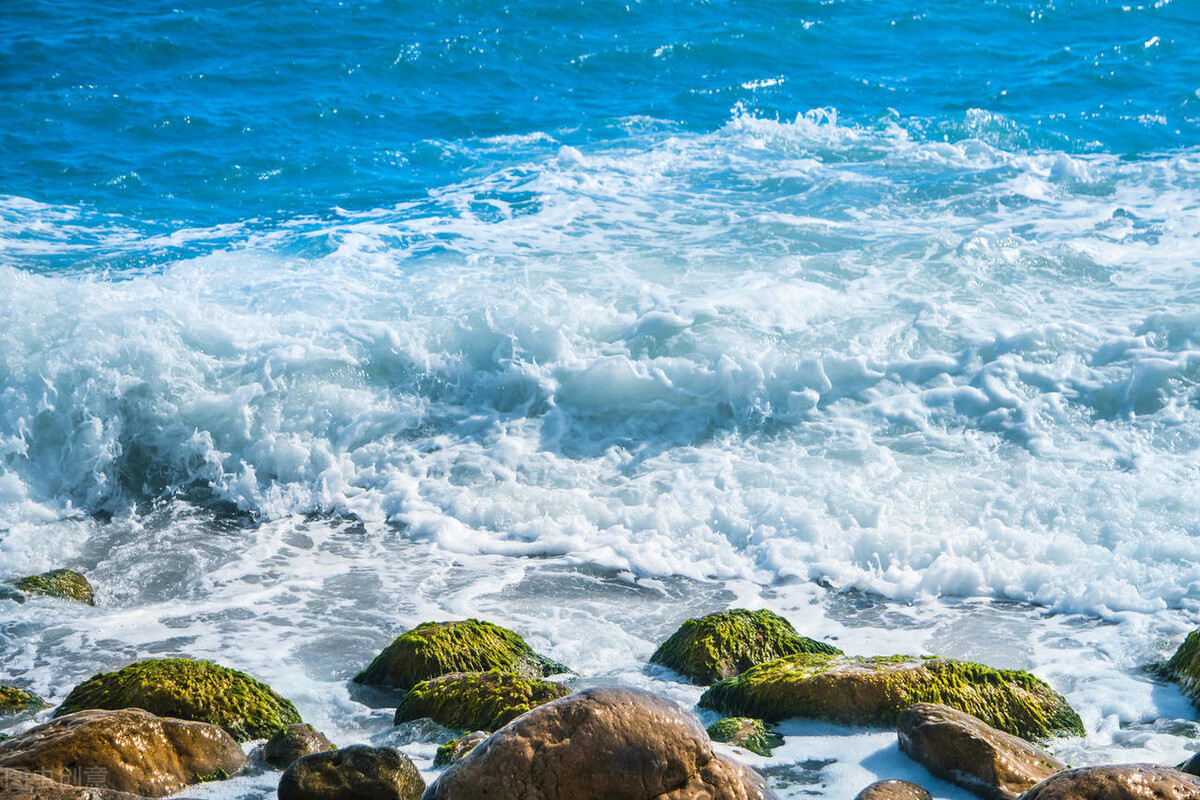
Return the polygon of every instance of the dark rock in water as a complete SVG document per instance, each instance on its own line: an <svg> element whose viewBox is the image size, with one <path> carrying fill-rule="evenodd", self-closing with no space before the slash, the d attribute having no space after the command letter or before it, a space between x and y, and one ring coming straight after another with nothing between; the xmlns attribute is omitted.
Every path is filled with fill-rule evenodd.
<svg viewBox="0 0 1200 800"><path fill-rule="evenodd" d="M725 717L706 728L711 740L742 747L761 756L770 757L772 748L780 746L783 742L783 737L768 728L762 720L743 717Z"/></svg>
<svg viewBox="0 0 1200 800"><path fill-rule="evenodd" d="M537 707L492 735L442 774L425 793L424 800L528 800L699 800L755 800L772 796L759 776L750 769L714 753L711 741L697 720L674 703L642 690L594 687Z"/></svg>
<svg viewBox="0 0 1200 800"><path fill-rule="evenodd" d="M354 745L340 749L308 755L292 764L282 776L278 789L278 800L417 800L425 790L425 784L417 769L406 755L390 748L376 748L363 745Z"/></svg>
<svg viewBox="0 0 1200 800"><path fill-rule="evenodd" d="M1021 795L1021 800L1197 800L1200 796L1200 782L1192 776L1171 768L1148 764L1123 764L1076 768L1058 773L1043 781Z"/></svg>
<svg viewBox="0 0 1200 800"><path fill-rule="evenodd" d="M868 658L799 654L770 661L713 685L700 699L700 705L728 714L760 718L770 721L791 717L824 719L844 724L891 726L900 710L921 702L939 703L969 713L994 727L1017 736L1039 739L1057 735L1083 735L1082 722L1066 700L1042 681L1023 671L994 669L980 664L946 659L902 656Z"/></svg>
<svg viewBox="0 0 1200 800"><path fill-rule="evenodd" d="M334 744L312 726L305 723L296 723L277 731L263 746L263 760L273 766L284 769L300 758L312 754L336 749Z"/></svg>
<svg viewBox="0 0 1200 800"><path fill-rule="evenodd" d="M469 620L421 624L397 638L374 659L371 664L354 678L355 682L404 690L410 689L418 683L450 673L465 672L485 672L495 669L531 678L540 678L569 671L566 667L537 653L515 632L483 621Z"/></svg>
<svg viewBox="0 0 1200 800"><path fill-rule="evenodd" d="M6 768L0 768L0 800L145 800L141 796L133 794L100 787L82 787L61 783L40 775Z"/></svg>
<svg viewBox="0 0 1200 800"><path fill-rule="evenodd" d="M17 582L16 586L19 590L31 594L41 594L75 601L94 606L94 594L92 586L82 574L68 569L58 569L43 574L26 577Z"/></svg>
<svg viewBox="0 0 1200 800"><path fill-rule="evenodd" d="M1164 671L1167 677L1177 682L1195 706L1200 707L1200 629L1189 634L1165 666Z"/></svg>
<svg viewBox="0 0 1200 800"><path fill-rule="evenodd" d="M0 685L0 717L4 717L30 713L44 708L49 705L35 694L12 686Z"/></svg>
<svg viewBox="0 0 1200 800"><path fill-rule="evenodd" d="M107 788L152 797L163 797L200 781L227 777L247 764L241 749L228 733L215 725L158 717L139 709L130 708L118 711L90 710L64 716L13 737L0 744L0 767L36 772L60 782L83 786L98 782Z"/></svg>
<svg viewBox="0 0 1200 800"><path fill-rule="evenodd" d="M678 630L655 651L650 660L679 672L698 684L705 685L733 676L752 667L783 656L802 653L841 654L840 650L828 644L800 636L789 621L767 610L754 611L734 609L685 621Z"/></svg>
<svg viewBox="0 0 1200 800"><path fill-rule="evenodd" d="M487 731L474 731L440 746L435 753L434 766L447 766L456 762L470 752L490 735Z"/></svg>
<svg viewBox="0 0 1200 800"><path fill-rule="evenodd" d="M922 787L917 784L905 780L895 779L876 781L865 788L855 796L854 800L932 800L931 794Z"/></svg>
<svg viewBox="0 0 1200 800"><path fill-rule="evenodd" d="M963 787L987 800L1013 800L1041 781L1065 769L1066 765L1048 753L1019 738L990 727L975 717L945 706L922 703L901 711L897 722L900 749L937 776Z"/></svg>
<svg viewBox="0 0 1200 800"><path fill-rule="evenodd" d="M103 709L140 708L161 716L211 723L222 727L238 741L266 738L282 727L302 721L293 704L276 693L268 686L243 673L206 661L173 658L142 661L112 673L98 674L76 687L56 711L55 717L85 709Z"/></svg>
<svg viewBox="0 0 1200 800"><path fill-rule="evenodd" d="M1176 767L1181 771L1196 776L1200 776L1200 752Z"/></svg>
<svg viewBox="0 0 1200 800"><path fill-rule="evenodd" d="M562 685L493 670L481 673L454 673L419 683L406 694L395 714L394 723L398 724L425 717L450 728L495 730L534 707L566 695L570 692Z"/></svg>

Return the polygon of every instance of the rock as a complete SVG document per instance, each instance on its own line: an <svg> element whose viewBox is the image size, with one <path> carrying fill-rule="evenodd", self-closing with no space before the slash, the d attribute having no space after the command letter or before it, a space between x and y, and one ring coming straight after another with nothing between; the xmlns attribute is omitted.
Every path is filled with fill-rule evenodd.
<svg viewBox="0 0 1200 800"><path fill-rule="evenodd" d="M423 681L456 672L484 672L495 669L532 678L540 678L569 671L564 666L533 651L519 635L507 629L476 619L460 621L421 624L397 638L374 659L371 664L353 679L357 683L406 690Z"/></svg>
<svg viewBox="0 0 1200 800"><path fill-rule="evenodd" d="M801 653L841 654L840 650L828 644L800 636L787 620L767 610L753 612L745 609L733 609L685 621L678 630L655 651L650 660L679 672L698 684L705 685L733 676L754 666L783 656Z"/></svg>
<svg viewBox="0 0 1200 800"><path fill-rule="evenodd" d="M204 723L158 717L145 711L133 708L117 711L91 710L63 716L18 735L0 744L0 767L36 772L61 782L83 786L100 781L107 788L152 797L161 797L178 791L185 786L207 780L226 777L245 766L246 758L237 743L222 728Z"/></svg>
<svg viewBox="0 0 1200 800"><path fill-rule="evenodd" d="M16 586L19 590L31 594L41 594L75 601L94 606L94 594L92 586L82 574L68 569L58 569L43 574L25 577L17 582Z"/></svg>
<svg viewBox="0 0 1200 800"><path fill-rule="evenodd" d="M284 770L298 759L311 754L337 749L325 736L307 723L296 723L277 731L263 746L263 759L269 764Z"/></svg>
<svg viewBox="0 0 1200 800"><path fill-rule="evenodd" d="M569 694L569 690L562 685L493 670L481 673L454 673L419 683L406 694L396 712L394 725L424 717L451 728L495 730L534 707Z"/></svg>
<svg viewBox="0 0 1200 800"><path fill-rule="evenodd" d="M1196 800L1200 795L1200 782L1192 776L1171 768L1149 764L1123 764L1075 768L1058 773L1046 779L1021 795L1021 800Z"/></svg>
<svg viewBox="0 0 1200 800"><path fill-rule="evenodd" d="M1021 739L993 728L974 717L946 706L923 703L907 708L898 715L897 724L900 749L937 776L963 787L987 800L1016 800L1021 794L1049 776L1066 769L1066 765L1048 753Z"/></svg>
<svg viewBox="0 0 1200 800"><path fill-rule="evenodd" d="M770 730L762 720L743 717L726 717L714 723L707 728L707 732L712 740L742 747L761 756L770 757L772 748L780 746L784 739L778 734Z"/></svg>
<svg viewBox="0 0 1200 800"><path fill-rule="evenodd" d="M417 800L425 790L424 781L408 756L390 748L376 748L363 745L353 745L338 750L322 752L306 756L293 763L283 774L278 787L278 800Z"/></svg>
<svg viewBox="0 0 1200 800"><path fill-rule="evenodd" d="M439 746L436 752L434 760L434 766L447 766L458 761L489 736L487 731L475 731Z"/></svg>
<svg viewBox="0 0 1200 800"><path fill-rule="evenodd" d="M539 706L495 733L443 773L426 792L423 800L530 800L746 800L771 797L762 779L754 771L714 753L711 742L697 720L674 703L642 690L594 687Z"/></svg>
<svg viewBox="0 0 1200 800"><path fill-rule="evenodd" d="M0 717L4 717L30 713L44 708L49 705L35 694L12 686L0 685Z"/></svg>
<svg viewBox="0 0 1200 800"><path fill-rule="evenodd" d="M998 670L976 663L941 659L902 656L867 658L799 654L774 660L712 685L699 700L700 705L728 714L761 718L770 721L791 717L826 719L843 724L891 726L900 710L919 702L937 703L964 711L1001 730L1024 738L1039 739L1057 735L1083 735L1082 722L1066 700L1043 682L1024 671Z"/></svg>
<svg viewBox="0 0 1200 800"><path fill-rule="evenodd" d="M931 794L922 787L917 784L905 780L895 779L876 781L865 788L855 796L854 800L932 800Z"/></svg>
<svg viewBox="0 0 1200 800"><path fill-rule="evenodd" d="M1177 682L1183 691L1196 706L1200 707L1200 629L1189 634L1165 666L1164 671L1168 678Z"/></svg>
<svg viewBox="0 0 1200 800"><path fill-rule="evenodd" d="M1177 769L1183 772L1200 777L1200 752L1183 763L1177 766Z"/></svg>
<svg viewBox="0 0 1200 800"><path fill-rule="evenodd" d="M141 796L101 787L83 787L61 783L40 775L6 768L0 768L0 800L145 800Z"/></svg>
<svg viewBox="0 0 1200 800"><path fill-rule="evenodd" d="M243 673L207 661L173 658L147 660L133 664L115 672L98 674L76 687L56 711L55 717L85 709L103 709L140 708L161 716L209 723L221 726L238 741L266 738L282 727L302 721L293 704L276 693L268 686Z"/></svg>

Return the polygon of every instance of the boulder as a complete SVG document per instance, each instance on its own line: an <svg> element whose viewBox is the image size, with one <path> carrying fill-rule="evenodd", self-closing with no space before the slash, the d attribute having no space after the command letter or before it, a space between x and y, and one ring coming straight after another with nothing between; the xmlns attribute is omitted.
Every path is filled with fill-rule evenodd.
<svg viewBox="0 0 1200 800"><path fill-rule="evenodd" d="M68 569L58 569L43 574L25 577L16 583L16 589L29 594L41 594L63 599L72 600L94 606L94 594L92 586L82 574Z"/></svg>
<svg viewBox="0 0 1200 800"><path fill-rule="evenodd" d="M493 670L481 673L453 673L419 683L405 695L395 714L394 724L427 717L444 726L466 730L495 730L534 707L566 695L570 692L562 685Z"/></svg>
<svg viewBox="0 0 1200 800"><path fill-rule="evenodd" d="M280 728L302 721L293 704L276 693L268 686L243 673L206 661L173 658L145 660L111 673L97 674L75 688L55 712L55 717L86 709L103 709L140 708L161 716L209 723L221 726L239 742L269 737Z"/></svg>
<svg viewBox="0 0 1200 800"><path fill-rule="evenodd" d="M62 783L37 774L0 767L0 800L145 800L141 796L96 786L92 787L83 787Z"/></svg>
<svg viewBox="0 0 1200 800"><path fill-rule="evenodd" d="M1192 776L1171 768L1149 764L1123 764L1076 768L1057 773L1036 785L1021 795L1021 800L1196 800L1200 795L1200 782Z"/></svg>
<svg viewBox="0 0 1200 800"><path fill-rule="evenodd" d="M1183 772L1200 777L1200 753L1199 753L1177 766L1177 769Z"/></svg>
<svg viewBox="0 0 1200 800"><path fill-rule="evenodd" d="M742 608L686 620L651 656L651 662L668 667L684 675L697 684L706 685L735 675L757 665L783 656L802 653L841 654L840 650L834 646L799 635L789 621L767 610L751 611Z"/></svg>
<svg viewBox="0 0 1200 800"><path fill-rule="evenodd" d="M35 694L12 686L0 685L0 717L12 716L31 713L46 707L48 704Z"/></svg>
<svg viewBox="0 0 1200 800"><path fill-rule="evenodd" d="M783 737L768 728L762 720L743 717L725 717L706 728L711 740L742 747L761 756L770 757L772 748L780 746L783 742Z"/></svg>
<svg viewBox="0 0 1200 800"><path fill-rule="evenodd" d="M1187 695L1194 705L1200 706L1200 629L1189 634L1165 666L1164 671L1168 678L1178 683L1183 691Z"/></svg>
<svg viewBox="0 0 1200 800"><path fill-rule="evenodd" d="M158 717L138 708L117 711L91 710L63 716L0 743L0 766L39 774L65 783L83 786L99 782L107 788L152 797L163 797L191 784L227 777L247 764L240 746L222 728L204 723Z"/></svg>
<svg viewBox="0 0 1200 800"><path fill-rule="evenodd" d="M1082 721L1064 698L1039 679L1023 671L994 669L980 664L946 659L902 656L870 658L800 654L770 661L712 685L700 699L700 705L727 714L760 718L770 721L791 717L818 718L851 725L892 726L899 711L919 702L939 703L970 714L1003 731L1025 738L1040 739L1058 735L1083 735Z"/></svg>
<svg viewBox="0 0 1200 800"><path fill-rule="evenodd" d="M307 723L296 723L277 731L264 745L262 754L264 762L281 769L285 769L298 759L311 754L337 749L322 733Z"/></svg>
<svg viewBox="0 0 1200 800"><path fill-rule="evenodd" d="M356 683L406 690L423 681L456 672L484 672L496 669L531 678L540 678L569 671L562 665L537 653L515 632L480 620L469 620L421 624L397 638L374 659L371 664L354 678Z"/></svg>
<svg viewBox="0 0 1200 800"><path fill-rule="evenodd" d="M458 761L489 736L487 731L474 731L463 736L452 740L438 747L434 760L434 766L447 766Z"/></svg>
<svg viewBox="0 0 1200 800"><path fill-rule="evenodd" d="M417 769L406 755L390 748L378 748L361 745L354 745L340 749L308 755L296 761L284 772L278 787L278 800L417 800L425 790L425 784Z"/></svg>
<svg viewBox="0 0 1200 800"><path fill-rule="evenodd" d="M539 706L493 734L445 771L425 793L424 800L589 800L748 800L771 797L762 779L750 769L714 753L711 741L697 720L671 701L642 690L594 687Z"/></svg>
<svg viewBox="0 0 1200 800"><path fill-rule="evenodd" d="M917 784L905 780L895 779L888 779L875 782L869 785L857 794L853 800L932 800L931 794L922 787Z"/></svg>
<svg viewBox="0 0 1200 800"><path fill-rule="evenodd" d="M1049 776L1066 769L1066 765L1053 756L1024 740L993 728L975 717L945 706L923 703L903 710L896 719L900 749L937 776L956 784L987 800L1016 800L1021 794Z"/></svg>

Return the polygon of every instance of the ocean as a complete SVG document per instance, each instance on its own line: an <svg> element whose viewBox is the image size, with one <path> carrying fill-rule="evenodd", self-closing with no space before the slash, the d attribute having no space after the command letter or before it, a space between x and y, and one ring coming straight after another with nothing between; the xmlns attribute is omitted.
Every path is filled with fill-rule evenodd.
<svg viewBox="0 0 1200 800"><path fill-rule="evenodd" d="M56 702L89 675L153 655L209 658L270 683L334 741L399 745L432 778L433 745L352 696L348 681L392 638L420 621L480 617L508 626L579 674L573 685L639 685L693 707L701 691L646 661L683 619L730 607L769 608L852 654L936 654L1033 671L1072 701L1089 733L1050 748L1072 765L1134 760L1173 764L1200 748L1196 710L1151 671L1200 621L1200 7L1191 0L928 0L674 0L482 3L473 0L148 3L5 0L0 18L0 580L69 565L96 585L98 606L0 600L0 676ZM909 777L949 800L971 796L935 779L897 750L894 732L791 721L773 758L745 756L784 796L847 799L876 778ZM270 799L279 774L267 772L185 791L193 798Z"/></svg>

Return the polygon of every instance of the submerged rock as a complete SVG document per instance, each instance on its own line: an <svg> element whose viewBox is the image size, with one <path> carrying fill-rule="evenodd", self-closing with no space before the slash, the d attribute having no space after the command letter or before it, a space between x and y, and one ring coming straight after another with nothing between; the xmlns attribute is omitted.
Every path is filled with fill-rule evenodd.
<svg viewBox="0 0 1200 800"><path fill-rule="evenodd" d="M395 714L394 723L398 724L425 717L449 728L495 730L534 707L566 695L570 690L559 684L493 670L480 673L454 673L419 683L406 694Z"/></svg>
<svg viewBox="0 0 1200 800"><path fill-rule="evenodd" d="M6 768L0 768L0 800L145 800L141 796L97 786L91 787L83 787L62 783L37 774Z"/></svg>
<svg viewBox="0 0 1200 800"><path fill-rule="evenodd" d="M284 769L300 758L312 754L336 749L332 742L311 725L304 723L296 723L277 731L263 746L263 760L273 766Z"/></svg>
<svg viewBox="0 0 1200 800"><path fill-rule="evenodd" d="M783 737L768 728L762 720L743 717L726 717L714 723L707 728L707 732L712 740L742 747L761 756L770 757L772 748L780 746L783 742Z"/></svg>
<svg viewBox="0 0 1200 800"><path fill-rule="evenodd" d="M237 743L221 728L210 724L163 718L139 709L131 708L117 711L92 710L66 715L0 743L0 767L36 772L60 782L83 786L98 782L108 788L150 797L161 797L178 791L187 785L228 776L245 766L246 758Z"/></svg>
<svg viewBox="0 0 1200 800"><path fill-rule="evenodd" d="M142 661L113 672L97 674L75 688L55 713L55 717L85 709L103 709L140 708L161 716L210 723L223 728L238 741L266 738L285 726L301 722L300 716L291 702L277 694L268 686L243 673L206 661L173 658Z"/></svg>
<svg viewBox="0 0 1200 800"><path fill-rule="evenodd" d="M917 784L905 780L895 779L888 779L875 782L869 785L857 794L853 800L932 800L931 796L927 790Z"/></svg>
<svg viewBox="0 0 1200 800"><path fill-rule="evenodd" d="M434 760L434 766L447 766L456 762L470 752L490 735L487 731L474 731L438 747Z"/></svg>
<svg viewBox="0 0 1200 800"><path fill-rule="evenodd" d="M963 787L987 800L1014 800L1037 783L1067 768L1058 759L1024 740L990 727L975 717L945 706L922 703L903 710L898 717L897 726L900 749L937 776Z"/></svg>
<svg viewBox="0 0 1200 800"><path fill-rule="evenodd" d="M685 621L676 632L661 645L651 657L650 661L671 668L698 684L705 685L733 676L754 666L783 656L801 653L841 654L840 650L828 644L799 635L789 621L767 610L754 611L733 609Z"/></svg>
<svg viewBox="0 0 1200 800"><path fill-rule="evenodd" d="M492 735L442 774L428 789L423 800L529 800L695 800L752 800L771 796L761 778L750 769L713 753L711 741L697 720L674 703L645 691L595 687L537 707Z"/></svg>
<svg viewBox="0 0 1200 800"><path fill-rule="evenodd" d="M1200 629L1189 634L1165 666L1165 671L1168 677L1177 682L1195 706L1200 706Z"/></svg>
<svg viewBox="0 0 1200 800"><path fill-rule="evenodd" d="M1200 776L1200 752L1176 767L1181 771L1196 776Z"/></svg>
<svg viewBox="0 0 1200 800"><path fill-rule="evenodd" d="M1148 764L1123 764L1077 768L1061 772L1046 779L1021 795L1021 800L1196 800L1200 795L1200 782L1192 776L1171 768Z"/></svg>
<svg viewBox="0 0 1200 800"><path fill-rule="evenodd" d="M29 713L45 708L48 704L35 694L12 686L0 685L0 717L12 716Z"/></svg>
<svg viewBox="0 0 1200 800"><path fill-rule="evenodd" d="M417 800L425 790L425 784L417 769L406 755L390 748L378 748L361 745L353 745L337 750L322 752L306 756L293 763L282 776L278 788L278 800Z"/></svg>
<svg viewBox="0 0 1200 800"><path fill-rule="evenodd" d="M94 591L88 580L80 573L67 569L58 569L43 574L25 577L16 583L17 589L30 594L41 594L75 601L94 606Z"/></svg>
<svg viewBox="0 0 1200 800"><path fill-rule="evenodd" d="M891 726L900 710L921 702L942 704L970 714L1003 731L1025 738L1039 739L1057 735L1083 735L1082 722L1064 698L1039 679L1021 670L999 670L971 662L902 656L866 658L801 654L773 660L713 685L700 699L700 705L728 714L756 717L770 721L791 717L824 719L844 724Z"/></svg>
<svg viewBox="0 0 1200 800"><path fill-rule="evenodd" d="M569 671L562 665L537 653L515 632L484 621L470 620L421 624L397 638L374 659L371 664L353 679L357 683L406 690L423 681L451 673L464 672L484 672L495 669L531 678L540 678Z"/></svg>

